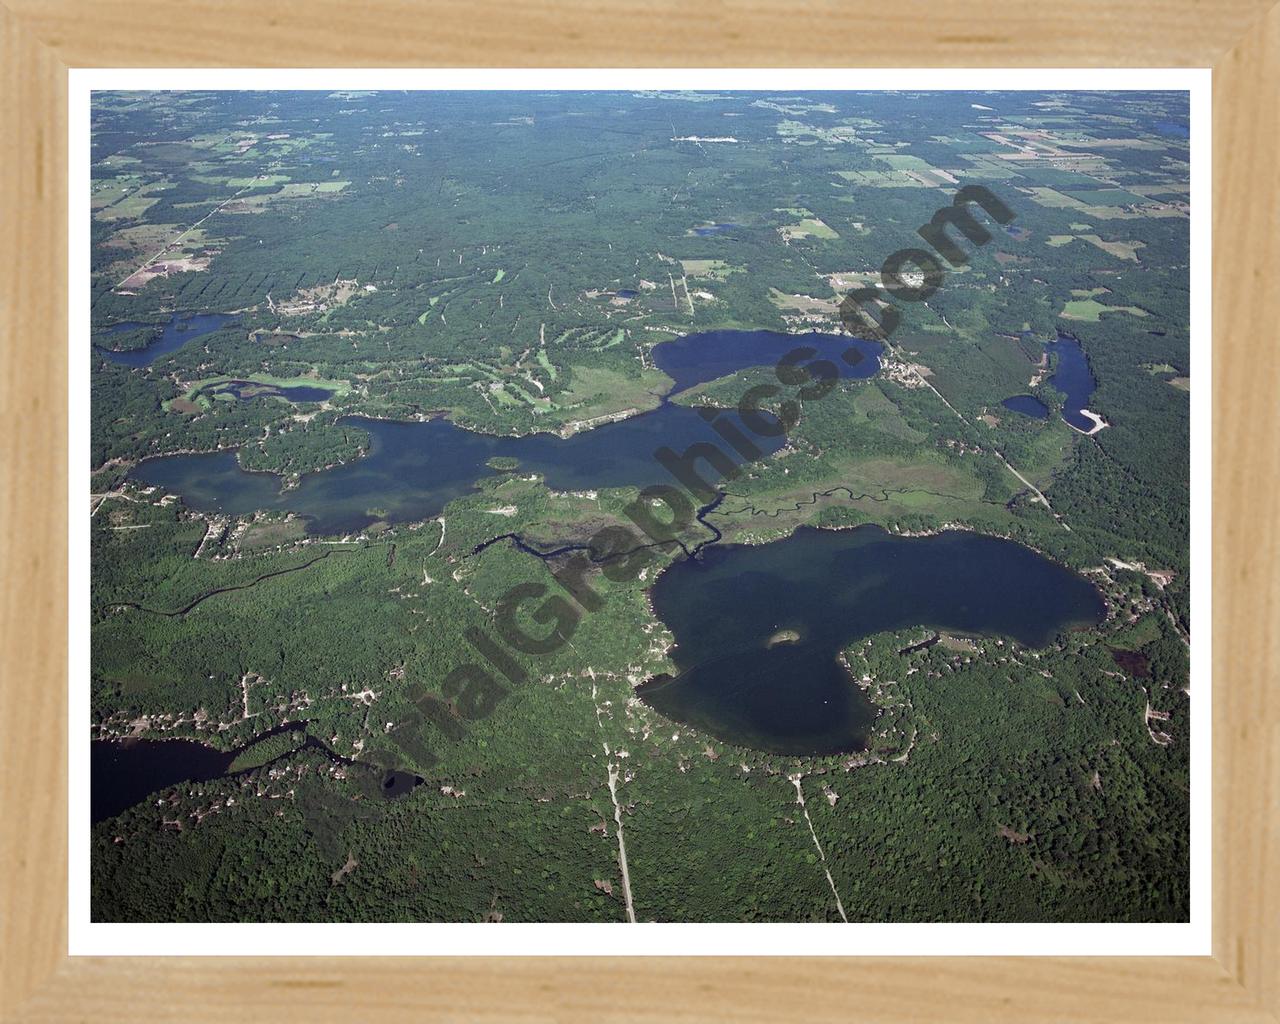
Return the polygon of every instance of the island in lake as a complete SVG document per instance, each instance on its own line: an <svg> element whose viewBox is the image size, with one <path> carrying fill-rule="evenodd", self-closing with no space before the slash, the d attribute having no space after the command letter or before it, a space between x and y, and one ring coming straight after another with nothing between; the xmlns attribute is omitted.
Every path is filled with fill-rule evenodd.
<svg viewBox="0 0 1280 1024"><path fill-rule="evenodd" d="M93 94L91 321L91 864L92 917L99 922L1159 922L1189 919L1189 191L1184 92L105 92ZM883 275L903 247L939 255L939 279Z"/></svg>

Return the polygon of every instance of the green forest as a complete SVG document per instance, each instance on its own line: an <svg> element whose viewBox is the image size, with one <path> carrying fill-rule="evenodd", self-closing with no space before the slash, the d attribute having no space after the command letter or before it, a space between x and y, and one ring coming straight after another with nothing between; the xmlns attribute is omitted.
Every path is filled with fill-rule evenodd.
<svg viewBox="0 0 1280 1024"><path fill-rule="evenodd" d="M95 92L92 109L90 451L91 743L141 759L173 740L198 741L231 759L212 779L160 767L126 810L92 823L92 913L95 921L1187 921L1189 913L1191 557L1188 99L1184 93L220 92ZM866 748L825 755L766 754L662 716L641 698L645 681L679 671L673 636L651 597L659 574L703 545L766 545L806 526L835 530L874 525L902 537L960 530L1014 540L1093 584L1105 616L1031 649L1006 636L919 625L851 639L839 660L875 710ZM451 424L471 436L569 444L642 417L737 408L749 392L788 425L783 444L721 479L661 541L637 528L665 509L646 486L594 481L560 487L517 457L494 456L436 507L408 509L379 474L387 427ZM771 362L731 368L680 391L659 364L663 342L722 331L847 334L843 297L868 286L900 319L871 374L784 373ZM976 210L980 233L950 231L964 251L920 302L876 286L891 255L930 244L921 229L966 185L983 185L1014 213L1007 226ZM226 462L190 487L150 483L148 471L215 454ZM1067 384L1059 337L1077 341L1092 384L1083 398ZM348 529L323 531L303 508L327 501L364 512ZM403 462L432 484L447 475L433 439ZM269 497L246 512L219 488L245 477ZM546 650L497 644L513 616ZM1079 405L1102 425L1087 435L1068 418ZM1043 418L1003 404L1018 395L1039 400ZM511 613L511 593L539 594Z"/></svg>

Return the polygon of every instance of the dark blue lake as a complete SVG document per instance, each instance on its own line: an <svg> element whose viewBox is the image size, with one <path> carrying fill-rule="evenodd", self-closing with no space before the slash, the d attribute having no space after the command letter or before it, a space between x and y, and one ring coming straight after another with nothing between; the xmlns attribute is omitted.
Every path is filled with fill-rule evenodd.
<svg viewBox="0 0 1280 1024"><path fill-rule="evenodd" d="M692 229L694 234L700 236L709 236L724 233L740 226L732 223L715 224L699 226Z"/></svg>
<svg viewBox="0 0 1280 1024"><path fill-rule="evenodd" d="M289 510L309 518L311 531L321 534L354 532L377 520L415 521L438 514L448 502L472 490L477 479L495 472L486 465L494 457L516 458L519 472L540 474L554 490L575 490L670 483L673 479L654 457L663 446L680 453L696 442L713 442L738 465L744 461L697 410L665 401L658 409L565 438L547 434L503 438L465 430L443 419L407 423L347 418L372 434L371 452L351 464L304 476L297 487L281 493L281 478L273 474L242 471L233 452L161 457L142 461L129 476L177 494L193 509L241 516L259 509ZM842 336L817 333L789 335L766 331L719 331L687 336L657 345L652 353L655 364L674 379L672 394L748 367L773 365L796 347L815 350L800 365L819 358L829 360L843 377L868 378L879 369L880 343ZM271 388L236 380L218 387L243 397L252 393L277 393L296 401L318 401L329 396L322 388ZM756 437L732 411L721 414L739 426L765 455L780 449L786 437Z"/></svg>
<svg viewBox="0 0 1280 1024"><path fill-rule="evenodd" d="M235 756L234 752L224 752L191 740L131 740L127 741L95 741L91 742L90 801L91 821L95 823L115 816L153 793L182 782L200 782L212 780L225 774Z"/></svg>
<svg viewBox="0 0 1280 1024"><path fill-rule="evenodd" d="M231 769L237 755L253 744L279 733L306 730L305 722L290 722L266 730L234 751L222 751L193 740L95 740L91 742L90 799L91 823L96 823L116 816L151 795L185 782L204 782L234 774ZM378 772L379 794L387 798L395 798L410 791L423 780L415 775L401 771ZM306 735L302 745L321 752L336 763L353 766L359 763L335 753L315 736Z"/></svg>
<svg viewBox="0 0 1280 1024"><path fill-rule="evenodd" d="M1014 541L956 530L926 537L896 537L873 525L850 530L831 531L802 527L786 539L756 546L724 545L707 547L698 560L679 560L663 572L651 590L654 610L675 636L676 676L653 679L638 691L642 699L661 713L737 745L784 754L834 754L864 749L877 711L837 658L851 642L874 633L923 626L966 634L1007 638L1029 647L1041 647L1066 630L1094 625L1105 616L1105 603L1090 582ZM776 640L784 630L799 640Z"/></svg>
<svg viewBox="0 0 1280 1024"><path fill-rule="evenodd" d="M219 328L233 319L230 315L213 313L209 314L195 314L184 317L174 316L164 327L160 337L142 349L116 352L95 344L95 351L112 362L131 367L146 367L161 356L173 352L190 342ZM153 325L134 322L118 323L97 333L97 337L107 340L112 335Z"/></svg>
<svg viewBox="0 0 1280 1024"><path fill-rule="evenodd" d="M517 459L517 472L541 474L552 489L575 490L674 483L654 454L665 446L679 453L695 442L713 442L739 465L744 461L694 408L667 403L656 410L565 438L548 434L502 437L472 432L443 419L407 423L352 417L342 419L371 433L371 452L352 463L304 476L296 488L281 492L281 478L274 474L242 471L233 452L161 457L143 461L131 471L130 478L179 494L188 508L242 516L259 509L289 510L310 518L310 531L321 534L358 531L379 518L394 522L415 521L437 515L448 502L473 490L477 479L495 473L486 463L497 456ZM768 454L781 448L786 437L755 437L732 411L722 413ZM719 476L707 470L707 479L714 483Z"/></svg>
<svg viewBox="0 0 1280 1024"><path fill-rule="evenodd" d="M655 346L651 353L655 365L676 382L670 394L674 395L695 385L718 379L748 367L776 365L788 352L801 347L813 349L815 353L799 362L803 366L820 359L834 364L840 376L846 378L868 378L879 370L879 356L883 350L879 342L826 333L786 334L769 331L724 330L687 335Z"/></svg>
<svg viewBox="0 0 1280 1024"><path fill-rule="evenodd" d="M1062 412L1065 422L1086 434L1095 428L1095 422L1081 413L1086 408L1096 388L1096 383L1078 339L1059 331L1056 341L1046 343L1046 351L1058 360L1054 373L1047 383L1066 396Z"/></svg>
<svg viewBox="0 0 1280 1024"><path fill-rule="evenodd" d="M1037 398L1031 395L1018 395L1004 399L1001 403L1003 407L1027 416L1039 419L1047 419L1050 412L1049 408Z"/></svg>

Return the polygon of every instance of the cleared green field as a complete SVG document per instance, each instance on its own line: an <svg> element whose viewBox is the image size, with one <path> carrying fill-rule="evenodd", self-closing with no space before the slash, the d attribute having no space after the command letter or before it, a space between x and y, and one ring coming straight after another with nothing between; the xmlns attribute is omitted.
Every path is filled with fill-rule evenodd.
<svg viewBox="0 0 1280 1024"><path fill-rule="evenodd" d="M1139 205L1146 201L1142 197L1122 189L1100 189L1096 190L1069 190L1064 193L1088 205L1101 206L1112 206Z"/></svg>
<svg viewBox="0 0 1280 1024"><path fill-rule="evenodd" d="M521 404L519 400L507 390L507 386L493 386L488 389L487 394L501 405L510 406L518 406Z"/></svg>
<svg viewBox="0 0 1280 1024"><path fill-rule="evenodd" d="M157 193L162 192L165 187L165 181L147 183L134 191L128 193L109 205L101 207L95 213L96 218L104 221L133 220L142 218L150 208L158 202L160 197Z"/></svg>
<svg viewBox="0 0 1280 1024"><path fill-rule="evenodd" d="M895 170L932 170L931 165L924 159L910 155L887 155L876 158Z"/></svg>
<svg viewBox="0 0 1280 1024"><path fill-rule="evenodd" d="M631 408L642 411L658 407L661 396L672 387L672 380L656 369L644 369L636 378L609 367L597 367L575 364L568 369L568 388L557 397L561 408L580 421L621 409Z"/></svg>
<svg viewBox="0 0 1280 1024"><path fill-rule="evenodd" d="M1142 241L1115 240L1105 240L1095 234L1087 234L1078 237L1112 256L1138 263L1137 251L1145 246Z"/></svg>
<svg viewBox="0 0 1280 1024"><path fill-rule="evenodd" d="M1097 323L1103 315L1109 313L1123 312L1141 318L1149 316L1145 310L1131 306L1107 306L1100 303L1093 298L1068 301L1060 315L1065 318Z"/></svg>
<svg viewBox="0 0 1280 1024"><path fill-rule="evenodd" d="M680 261L684 272L688 277L703 278L720 281L726 280L729 274L744 271L745 267L732 265L721 259L689 259Z"/></svg>
<svg viewBox="0 0 1280 1024"><path fill-rule="evenodd" d="M787 239L813 237L827 239L834 239L839 237L837 233L824 222L816 217L809 217L801 220L799 224L785 225L779 229Z"/></svg>
<svg viewBox="0 0 1280 1024"><path fill-rule="evenodd" d="M867 170L863 171L838 171L834 173L852 184L875 188L925 188L929 186L899 170L882 171L878 170Z"/></svg>
<svg viewBox="0 0 1280 1024"><path fill-rule="evenodd" d="M206 175L196 176L196 180L213 184L221 184L233 189L247 188L252 186L267 187L272 187L288 183L292 179L287 175L275 173L255 176L239 176L225 177Z"/></svg>
<svg viewBox="0 0 1280 1024"><path fill-rule="evenodd" d="M135 176L129 175L123 175L116 178L95 181L91 190L91 208L97 210L115 203L127 195L132 189L137 188L139 179Z"/></svg>

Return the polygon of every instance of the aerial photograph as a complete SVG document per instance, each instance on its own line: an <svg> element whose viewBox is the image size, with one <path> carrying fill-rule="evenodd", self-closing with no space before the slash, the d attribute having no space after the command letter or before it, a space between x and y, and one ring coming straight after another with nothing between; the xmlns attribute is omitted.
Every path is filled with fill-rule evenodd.
<svg viewBox="0 0 1280 1024"><path fill-rule="evenodd" d="M91 104L88 291L90 622L89 721L72 721L72 740L90 745L90 909L93 922L1032 923L1188 922L1191 908L1190 111L1187 91L531 91L94 91Z"/></svg>

